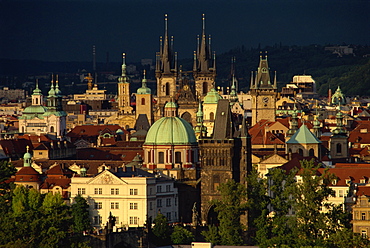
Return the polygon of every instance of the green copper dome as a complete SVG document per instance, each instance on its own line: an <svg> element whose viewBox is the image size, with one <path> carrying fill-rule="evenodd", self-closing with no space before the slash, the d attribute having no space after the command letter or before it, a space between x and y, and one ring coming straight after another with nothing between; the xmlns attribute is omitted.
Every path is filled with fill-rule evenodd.
<svg viewBox="0 0 370 248"><path fill-rule="evenodd" d="M47 108L45 106L39 105L32 105L25 108L22 114L23 115L18 118L21 119L31 119L35 117L38 117L42 119L44 118L42 117L45 112L47 112Z"/></svg>
<svg viewBox="0 0 370 248"><path fill-rule="evenodd" d="M145 142L145 145L172 145L195 144L197 143L195 135L193 130L191 126L188 122L181 118L177 117L163 117L157 121L152 125L147 134Z"/></svg>
<svg viewBox="0 0 370 248"><path fill-rule="evenodd" d="M137 90L137 94L151 94L151 89L147 87L147 83L146 85L147 79L146 81L145 76L142 80L142 87L141 87Z"/></svg>
<svg viewBox="0 0 370 248"><path fill-rule="evenodd" d="M217 91L213 88L207 93L207 94L204 98L204 103L209 104L217 104L218 102L218 100L222 99L222 98Z"/></svg>
<svg viewBox="0 0 370 248"><path fill-rule="evenodd" d="M165 108L177 108L177 104L176 103L171 101L172 102L168 102L165 104Z"/></svg>

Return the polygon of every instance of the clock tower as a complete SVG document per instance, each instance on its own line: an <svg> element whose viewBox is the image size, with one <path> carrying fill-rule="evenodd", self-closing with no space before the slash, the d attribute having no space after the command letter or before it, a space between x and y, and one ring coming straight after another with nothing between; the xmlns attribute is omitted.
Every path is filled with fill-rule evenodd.
<svg viewBox="0 0 370 248"><path fill-rule="evenodd" d="M252 98L252 126L258 122L263 119L271 121L275 121L276 107L277 86L276 83L276 72L275 74L273 84L270 79L270 75L267 58L267 54L263 59L263 56L261 55L258 69L254 76L253 71L251 78L251 85L250 90Z"/></svg>

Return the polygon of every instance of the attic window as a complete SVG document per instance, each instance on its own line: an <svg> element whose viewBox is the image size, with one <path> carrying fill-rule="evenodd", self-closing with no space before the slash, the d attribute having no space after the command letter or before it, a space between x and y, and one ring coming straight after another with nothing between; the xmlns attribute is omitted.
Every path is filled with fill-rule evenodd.
<svg viewBox="0 0 370 248"><path fill-rule="evenodd" d="M366 179L360 179L360 183L366 183Z"/></svg>
<svg viewBox="0 0 370 248"><path fill-rule="evenodd" d="M351 179L347 179L345 180L347 185L351 182Z"/></svg>
<svg viewBox="0 0 370 248"><path fill-rule="evenodd" d="M360 133L367 133L367 129L360 129Z"/></svg>

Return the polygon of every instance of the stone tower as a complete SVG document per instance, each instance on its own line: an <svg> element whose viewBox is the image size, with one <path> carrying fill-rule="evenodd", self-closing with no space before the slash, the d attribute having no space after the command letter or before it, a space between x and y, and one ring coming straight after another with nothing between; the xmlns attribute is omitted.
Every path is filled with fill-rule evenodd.
<svg viewBox="0 0 370 248"><path fill-rule="evenodd" d="M258 69L254 79L252 73L250 90L252 98L252 126L256 124L259 121L263 119L271 121L275 121L276 109L276 99L277 93L276 76L275 72L274 82L272 84L270 77L269 66L268 68L267 54L263 59L263 56L261 55Z"/></svg>
<svg viewBox="0 0 370 248"><path fill-rule="evenodd" d="M124 114L127 114L132 113L132 108L130 105L130 85L129 80L126 74L126 72L125 53L123 53L122 56L123 60L122 67L122 73L118 80L118 107L120 112Z"/></svg>
<svg viewBox="0 0 370 248"><path fill-rule="evenodd" d="M144 114L146 115L150 125L153 123L153 115L152 102L152 98L151 89L147 87L147 81L145 75L145 70L144 73L142 81L142 87L141 87L137 90L136 97L136 118L137 120L140 114Z"/></svg>

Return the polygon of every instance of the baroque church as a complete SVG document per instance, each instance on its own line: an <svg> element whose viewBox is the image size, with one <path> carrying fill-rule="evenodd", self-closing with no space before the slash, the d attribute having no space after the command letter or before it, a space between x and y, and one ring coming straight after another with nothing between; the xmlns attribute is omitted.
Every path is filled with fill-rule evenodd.
<svg viewBox="0 0 370 248"><path fill-rule="evenodd" d="M31 106L26 107L23 112L19 119L19 132L27 134L34 134L39 136L42 134L46 134L50 137L54 139L62 139L66 134L66 117L67 115L65 111L63 111L62 104L62 93L59 87L58 80L58 76L56 77L55 86L53 77L52 75L51 87L48 93L47 100L47 106L44 106L44 102L43 95L36 81L36 88L33 90Z"/></svg>

